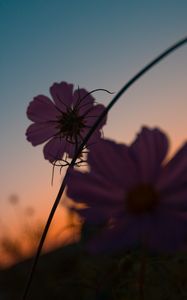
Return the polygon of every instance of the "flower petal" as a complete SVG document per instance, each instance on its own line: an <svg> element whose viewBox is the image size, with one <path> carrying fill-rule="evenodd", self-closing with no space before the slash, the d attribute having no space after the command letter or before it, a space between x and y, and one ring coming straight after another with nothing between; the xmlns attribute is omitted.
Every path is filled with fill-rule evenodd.
<svg viewBox="0 0 187 300"><path fill-rule="evenodd" d="M164 209L170 210L181 211L187 211L187 185L182 188L177 189L174 191L171 189L170 193L168 190L165 194L164 192L160 202L160 206Z"/></svg>
<svg viewBox="0 0 187 300"><path fill-rule="evenodd" d="M100 233L96 235L87 243L86 248L91 254L106 253L110 253L115 252L121 250L132 250L132 248L136 247L139 245L141 237L141 233L138 224L135 223L133 219L126 216L126 218L118 223L116 226L112 227L109 226L103 229Z"/></svg>
<svg viewBox="0 0 187 300"><path fill-rule="evenodd" d="M34 122L39 122L39 123L48 121L52 120L56 120L56 119L60 114L60 113L56 108L52 101L47 97L43 95L37 95L29 105L27 111L27 115L30 120Z"/></svg>
<svg viewBox="0 0 187 300"><path fill-rule="evenodd" d="M157 181L158 188L161 190L170 190L175 189L181 186L187 186L187 143L185 143L179 150L176 154L167 164L163 169L163 170Z"/></svg>
<svg viewBox="0 0 187 300"><path fill-rule="evenodd" d="M144 246L149 251L153 253L173 253L178 250L182 250L187 240L187 213L178 212L168 213L169 214L163 213L145 216L141 218L137 218L126 216L124 216L124 220L118 222L114 228L108 228L104 229L102 233L92 238L88 243L87 248L91 253L95 254L105 252L110 252L118 250L130 250L134 247L139 246Z"/></svg>
<svg viewBox="0 0 187 300"><path fill-rule="evenodd" d="M102 178L106 178L110 183L111 186L122 187L125 193L126 188L130 187L137 182L136 166L134 162L131 158L129 154L129 149L126 145L114 143L113 141L101 139L99 141L90 147L90 151L88 155L88 162L92 170L96 173L101 174Z"/></svg>
<svg viewBox="0 0 187 300"><path fill-rule="evenodd" d="M73 95L73 107L78 109L79 113L79 115L83 115L86 111L93 107L94 101L94 99L90 93L89 95L89 92L82 88L75 91Z"/></svg>
<svg viewBox="0 0 187 300"><path fill-rule="evenodd" d="M93 147L96 143L100 143L102 134L103 133L99 130L98 130L94 131L94 132L89 139L87 143L87 147L88 149L92 149L92 145Z"/></svg>
<svg viewBox="0 0 187 300"><path fill-rule="evenodd" d="M146 127L143 127L141 132L138 135L136 139L132 144L130 148L131 150L131 154L133 158L137 165L137 170L139 174L140 180L144 183L150 182L154 182L154 181L158 174L160 170L162 161L163 161L167 153L168 149L168 140L166 135L158 129L150 129Z"/></svg>
<svg viewBox="0 0 187 300"><path fill-rule="evenodd" d="M66 141L65 147L65 151L68 155L69 158L73 158L74 157L76 148L75 149L75 144L74 144L67 142Z"/></svg>
<svg viewBox="0 0 187 300"><path fill-rule="evenodd" d="M105 109L104 105L103 105L99 104L101 105L96 105L89 109L85 112L84 111L84 115L85 125L86 125L90 127L94 126L93 125L101 114L102 114ZM105 116L99 124L96 130L100 129L101 128L106 124L107 116ZM81 113L80 111L80 115L82 115Z"/></svg>
<svg viewBox="0 0 187 300"><path fill-rule="evenodd" d="M26 132L26 134L27 140L31 142L33 146L35 146L41 144L49 139L57 133L57 131L55 123L34 123L29 126Z"/></svg>
<svg viewBox="0 0 187 300"><path fill-rule="evenodd" d="M66 141L65 140L58 137L54 137L56 138L52 138L44 147L43 151L45 159L50 160L48 161L53 162L57 160L61 160L65 152Z"/></svg>
<svg viewBox="0 0 187 300"><path fill-rule="evenodd" d="M84 218L87 223L89 224L100 225L105 223L108 222L114 218L118 218L121 214L121 212L122 204L120 208L119 203L118 206L114 206L116 205L110 206L106 204L104 207L102 203L101 206L96 205L91 207L79 209L76 210L80 216L80 217Z"/></svg>
<svg viewBox="0 0 187 300"><path fill-rule="evenodd" d="M187 212L164 212L161 211L159 214L155 215L155 218L151 218L150 225L146 228L148 229L146 245L147 245L148 249L154 252L165 252L172 253L178 250L181 250L187 240Z"/></svg>
<svg viewBox="0 0 187 300"><path fill-rule="evenodd" d="M99 130L95 130L91 136L90 137L86 145L87 148L89 148L94 144L98 142L100 142L101 136L101 131ZM77 137L77 141L80 145L81 144L88 133L90 129L91 128L82 128L80 133Z"/></svg>
<svg viewBox="0 0 187 300"><path fill-rule="evenodd" d="M67 110L67 108L70 108L72 104L73 98L73 84L69 84L65 82L60 82L62 83L54 83L52 87L51 85L50 92L52 97L57 107L63 112Z"/></svg>
<svg viewBox="0 0 187 300"><path fill-rule="evenodd" d="M110 182L109 182L99 174L93 173L94 172L88 173L83 173L75 170L71 170L69 180L67 183L67 195L74 200L79 203L85 203L89 206L93 206L98 205L98 210L103 206L109 205L109 207L121 204L123 204L123 196L122 198L123 189L121 190L114 185L110 185Z"/></svg>

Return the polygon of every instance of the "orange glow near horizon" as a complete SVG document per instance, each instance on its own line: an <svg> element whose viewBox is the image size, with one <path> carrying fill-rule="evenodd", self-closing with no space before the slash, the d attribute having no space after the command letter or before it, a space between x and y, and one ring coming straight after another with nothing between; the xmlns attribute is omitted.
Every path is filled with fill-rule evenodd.
<svg viewBox="0 0 187 300"><path fill-rule="evenodd" d="M36 253L37 246L47 220L48 214L45 209L45 212L37 214L37 217L34 216L34 211L30 210L31 215L29 216L23 215L18 207L17 212L17 216L11 223L9 227L8 226L0 227L2 228L0 240L0 266L4 268L33 255ZM60 205L56 212L53 220L50 227L43 247L43 252L47 252L59 247L76 241L79 239L81 222L78 217ZM14 204L14 209L20 204L11 202L13 206Z"/></svg>
<svg viewBox="0 0 187 300"><path fill-rule="evenodd" d="M23 203L18 198L17 201L15 195L10 196L9 203L13 207L9 207L8 220L12 220L9 226L1 224L1 237L9 239L16 242L20 242L23 255L22 257L17 256L13 257L8 252L1 250L1 259L0 264L3 266L7 266L19 260L29 256L35 252L37 246L37 242L33 243L29 242L29 237L26 237L23 229L28 226L30 231L34 230L37 225L40 225L42 229L46 222L51 208L55 200L56 195L60 187L60 182L58 177L54 182L54 186L47 185L46 190L39 185L32 190L26 203L32 203L32 200L34 198L43 199L43 201L33 202L34 206L33 207L34 211L32 214L32 205ZM61 246L67 243L71 243L79 238L80 230L80 222L76 217L70 214L66 208L59 204L48 233L44 247L44 252ZM170 160L175 153L182 145L184 141L178 136L175 141L171 140L171 147L166 160ZM23 215L28 212L27 216ZM71 226L73 223L75 226ZM29 208L30 210L30 216L29 213Z"/></svg>

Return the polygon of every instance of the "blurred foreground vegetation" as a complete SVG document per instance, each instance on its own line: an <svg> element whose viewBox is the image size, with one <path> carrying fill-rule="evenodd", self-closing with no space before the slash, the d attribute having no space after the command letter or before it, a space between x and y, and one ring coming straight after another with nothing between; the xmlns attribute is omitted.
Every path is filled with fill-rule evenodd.
<svg viewBox="0 0 187 300"><path fill-rule="evenodd" d="M187 251L181 252L174 255L158 255L146 256L146 266L142 278L141 269L141 253L140 249L136 249L130 252L123 252L112 255L102 255L92 256L85 252L84 247L84 239L68 239L66 244L62 243L55 249L51 248L49 252L45 251L40 258L34 277L29 294L28 300L46 299L61 300L145 300L182 300L187 299ZM27 207L24 211L21 224L22 228L22 234L14 238L11 237L6 230L1 236L0 242L1 256L0 256L2 267L4 258L8 259L13 265L0 270L0 300L20 300L31 268L34 254L45 222L40 221L36 221L34 217L35 213L32 207ZM74 216L70 214L69 223L65 229L73 230L77 238L80 228ZM19 200L16 197L12 197L9 202L19 214L20 206ZM53 239L60 234L53 232ZM143 294L139 295L142 287Z"/></svg>
<svg viewBox="0 0 187 300"><path fill-rule="evenodd" d="M91 300L137 300L141 299L148 300L181 300L187 299L187 253L179 253L173 256L168 255L147 257L146 268L144 276L144 298L140 298L139 293L140 292L139 277L141 265L140 253L138 249L128 253L119 253L115 255L102 255L92 256L84 252L79 242L75 244L68 245L52 251L43 255L40 259L31 288L28 299L32 300L36 299ZM20 299L33 260L27 260L10 268L0 272L0 299L13 300Z"/></svg>

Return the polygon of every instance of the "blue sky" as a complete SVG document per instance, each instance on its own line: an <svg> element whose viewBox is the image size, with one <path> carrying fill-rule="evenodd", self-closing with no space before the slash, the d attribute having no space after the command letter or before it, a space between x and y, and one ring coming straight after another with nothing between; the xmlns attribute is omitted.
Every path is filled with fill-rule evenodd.
<svg viewBox="0 0 187 300"><path fill-rule="evenodd" d="M116 1L106 0L85 1L43 0L24 1L18 0L0 0L0 67L0 97L1 171L2 192L0 198L1 211L5 215L9 214L6 204L9 195L13 193L18 194L24 203L31 203L40 211L48 212L59 186L61 178L57 174L54 186L50 187L51 167L48 162L43 159L42 147L33 148L25 139L25 130L30 123L27 119L25 112L28 104L36 94L48 94L49 87L55 82L66 81L87 89L103 88L117 92L130 77L162 51L178 40L187 35L187 0L167 0L163 1L143 0L120 0ZM105 136L125 142L131 141L142 124L154 126L160 126L170 134L174 144L179 144L186 138L187 86L187 47L186 45L168 58L133 86L131 90L122 98L109 114L108 123L104 130ZM110 96L99 91L96 96L97 101L106 104L111 100Z"/></svg>

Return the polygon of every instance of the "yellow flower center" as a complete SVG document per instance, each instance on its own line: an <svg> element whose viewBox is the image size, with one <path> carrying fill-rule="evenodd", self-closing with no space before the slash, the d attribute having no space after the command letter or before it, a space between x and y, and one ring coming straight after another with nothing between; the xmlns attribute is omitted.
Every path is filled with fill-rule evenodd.
<svg viewBox="0 0 187 300"><path fill-rule="evenodd" d="M128 193L125 201L126 207L127 212L134 214L140 214L150 212L154 210L158 203L159 197L158 193L157 192L154 188L154 187L148 184L140 184L131 189Z"/></svg>

